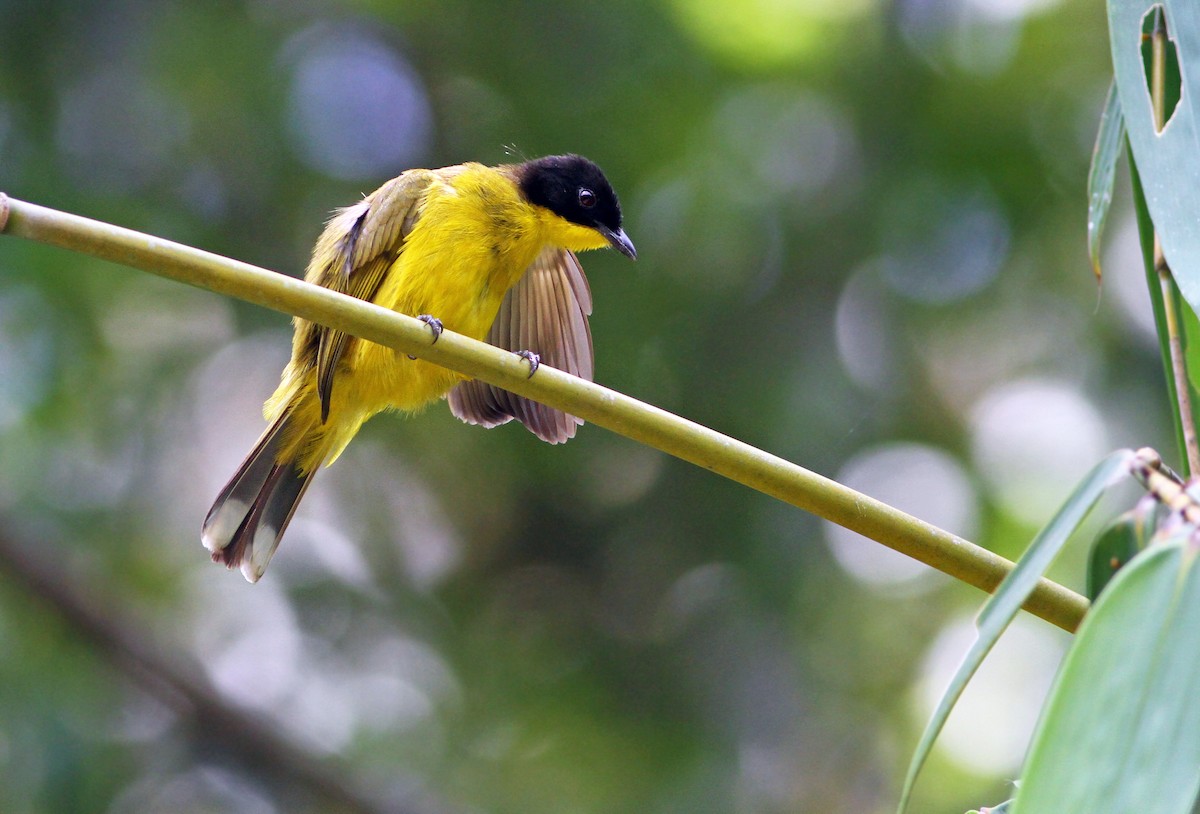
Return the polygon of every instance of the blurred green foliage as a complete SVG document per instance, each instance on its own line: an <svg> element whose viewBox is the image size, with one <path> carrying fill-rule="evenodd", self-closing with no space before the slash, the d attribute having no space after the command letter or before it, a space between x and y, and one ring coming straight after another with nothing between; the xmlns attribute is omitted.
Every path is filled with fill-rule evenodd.
<svg viewBox="0 0 1200 814"><path fill-rule="evenodd" d="M974 0L751 3L733 17L713 0L641 3L343 2L0 2L0 191L298 275L325 216L405 168L573 151L597 160L621 195L639 263L600 253L583 258L593 286L597 380L852 484L1013 557L1087 468L1115 446L1168 445L1162 378L1128 202L1118 193L1100 303L1087 266L1085 181L1095 125L1111 75L1104 12L1083 0ZM244 704L357 783L394 800L439 798L448 812L888 812L922 723L953 667L980 594L899 562L880 547L832 534L811 517L590 426L565 447L548 447L514 425L488 432L458 424L439 406L413 418L380 417L314 485L266 579L255 587L208 564L197 533L211 499L261 430L260 408L286 358L290 326L280 316L61 251L0 238L0 535L88 584L158 647L193 658L231 704ZM220 734L173 708L6 572L0 598L0 811L322 811L319 800L237 758ZM913 810L962 810L1006 796L1055 661L962 705L923 779ZM1068 553L1054 577L1082 586L1084 557ZM1026 631L1056 653L1064 638L1035 620Z"/></svg>

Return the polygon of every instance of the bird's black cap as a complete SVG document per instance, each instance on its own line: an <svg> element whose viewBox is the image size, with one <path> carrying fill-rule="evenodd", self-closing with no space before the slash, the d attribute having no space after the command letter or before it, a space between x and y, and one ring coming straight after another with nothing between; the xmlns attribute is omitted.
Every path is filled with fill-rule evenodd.
<svg viewBox="0 0 1200 814"><path fill-rule="evenodd" d="M518 184L525 197L530 203L544 207L570 222L595 229L605 236L612 246L631 258L636 258L636 249L622 228L622 218L619 200L599 166L581 156L569 154L544 157L523 163L517 167L516 175Z"/></svg>

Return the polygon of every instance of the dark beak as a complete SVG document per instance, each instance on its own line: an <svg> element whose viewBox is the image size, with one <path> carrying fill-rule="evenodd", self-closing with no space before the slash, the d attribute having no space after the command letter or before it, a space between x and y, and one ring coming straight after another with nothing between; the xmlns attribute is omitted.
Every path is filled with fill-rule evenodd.
<svg viewBox="0 0 1200 814"><path fill-rule="evenodd" d="M636 260L637 253L634 245L621 227L614 231L603 226L598 226L597 228L613 247L629 258Z"/></svg>

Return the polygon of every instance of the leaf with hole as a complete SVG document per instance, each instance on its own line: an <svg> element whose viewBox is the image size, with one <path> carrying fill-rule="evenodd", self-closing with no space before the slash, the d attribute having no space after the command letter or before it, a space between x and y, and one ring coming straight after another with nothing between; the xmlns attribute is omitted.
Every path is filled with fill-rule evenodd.
<svg viewBox="0 0 1200 814"><path fill-rule="evenodd" d="M1161 240L1165 256L1177 280L1180 291L1194 310L1200 307L1200 187L1200 107L1196 106L1200 89L1200 5L1193 0L1164 0L1163 4L1170 47L1176 48L1180 79L1179 100L1161 133L1157 132L1143 50L1143 29L1156 7L1131 0L1110 0L1108 7L1115 77L1127 135L1141 178L1148 210ZM1167 97L1172 97L1169 69L1167 73Z"/></svg>

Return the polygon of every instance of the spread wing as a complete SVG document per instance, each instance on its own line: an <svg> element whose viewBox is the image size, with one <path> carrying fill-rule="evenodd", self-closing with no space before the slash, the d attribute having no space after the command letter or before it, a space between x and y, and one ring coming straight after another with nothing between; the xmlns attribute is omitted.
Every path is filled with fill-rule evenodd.
<svg viewBox="0 0 1200 814"><path fill-rule="evenodd" d="M386 183L358 204L337 211L328 223L316 245L306 275L308 281L363 300L373 300L387 271L402 252L405 240L416 222L424 196L436 176L430 170L410 170ZM321 402L322 422L328 418L334 378L339 362L353 338L343 332L305 321L298 321L296 352L316 365L318 394Z"/></svg>
<svg viewBox="0 0 1200 814"><path fill-rule="evenodd" d="M573 252L549 248L541 253L516 285L509 290L486 339L490 344L513 351L530 350L540 355L541 362L591 381L594 374L592 341L587 317L592 311L591 293L581 265ZM468 423L493 427L515 418L541 439L553 443L561 443L573 437L581 419L477 380L468 380L457 385L449 395L450 407L455 416Z"/></svg>

